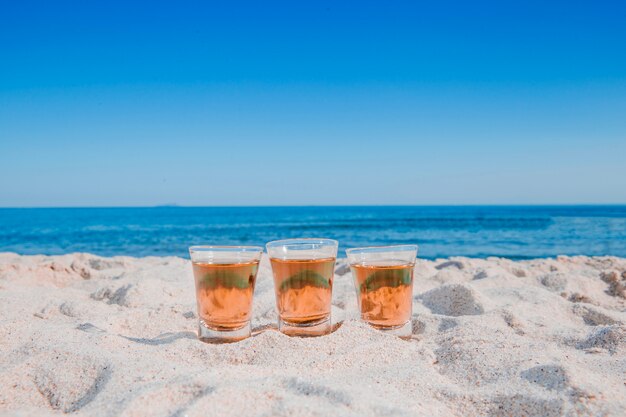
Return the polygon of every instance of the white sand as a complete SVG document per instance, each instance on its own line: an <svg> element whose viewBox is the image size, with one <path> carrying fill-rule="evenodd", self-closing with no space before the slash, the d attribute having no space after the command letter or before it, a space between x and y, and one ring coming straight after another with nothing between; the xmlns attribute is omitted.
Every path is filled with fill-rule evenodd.
<svg viewBox="0 0 626 417"><path fill-rule="evenodd" d="M309 339L289 338L269 328L244 341L227 345L207 345L195 339L196 319L190 262L177 258L104 258L83 254L53 257L0 254L0 415L49 415L66 412L80 415L171 416L411 416L488 416L626 415L626 259L574 257L520 262L457 258L435 261L420 261L416 267L413 338L408 341L380 333L356 321L356 302L350 273L335 276L333 320L344 324L332 335ZM274 295L268 263L264 259L255 294L253 325L257 328L275 323Z"/></svg>

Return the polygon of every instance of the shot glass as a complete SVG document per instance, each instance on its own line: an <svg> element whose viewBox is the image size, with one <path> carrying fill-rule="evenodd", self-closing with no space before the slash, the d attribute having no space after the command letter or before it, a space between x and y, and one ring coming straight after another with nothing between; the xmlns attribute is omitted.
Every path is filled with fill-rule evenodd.
<svg viewBox="0 0 626 417"><path fill-rule="evenodd" d="M263 251L262 247L248 246L193 246L189 249L192 262L195 284L198 315L199 319L198 338L203 341L213 343L219 343L239 341L250 336L251 332L250 320L254 288L259 264Z"/></svg>
<svg viewBox="0 0 626 417"><path fill-rule="evenodd" d="M280 331L291 336L317 336L329 333L331 328L331 305L334 270L338 246L337 241L328 239L288 239L269 242L267 248L273 273L275 288L277 309L279 314L278 326Z"/></svg>
<svg viewBox="0 0 626 417"><path fill-rule="evenodd" d="M417 245L402 245L400 246L388 246L355 248L346 250L355 286L361 319L376 329L400 336L409 336L411 332L412 300L413 286L413 273L417 252Z"/></svg>

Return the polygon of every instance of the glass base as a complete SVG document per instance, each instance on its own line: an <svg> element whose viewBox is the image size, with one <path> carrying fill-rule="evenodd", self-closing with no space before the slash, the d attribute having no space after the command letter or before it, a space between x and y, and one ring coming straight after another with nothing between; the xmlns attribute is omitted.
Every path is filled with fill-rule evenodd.
<svg viewBox="0 0 626 417"><path fill-rule="evenodd" d="M331 329L331 321L330 316L317 322L303 324L301 323L292 323L283 321L280 317L278 321L278 328L280 332L289 336L308 337L322 336L330 333Z"/></svg>
<svg viewBox="0 0 626 417"><path fill-rule="evenodd" d="M411 319L404 324L397 326L386 327L382 327L378 325L374 325L370 323L368 323L370 326L384 333L404 338L408 338L412 336L412 324Z"/></svg>
<svg viewBox="0 0 626 417"><path fill-rule="evenodd" d="M203 320L199 320L198 333L198 339L207 343L230 343L239 341L247 338L251 336L251 326L249 321L244 326L237 329L229 329L210 327Z"/></svg>

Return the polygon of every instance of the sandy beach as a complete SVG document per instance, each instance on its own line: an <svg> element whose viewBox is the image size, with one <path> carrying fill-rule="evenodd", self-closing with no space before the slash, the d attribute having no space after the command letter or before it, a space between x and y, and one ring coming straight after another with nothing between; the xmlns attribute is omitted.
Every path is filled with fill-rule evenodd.
<svg viewBox="0 0 626 417"><path fill-rule="evenodd" d="M418 260L415 270L413 335L409 341L378 332L359 322L352 279L344 259L337 264L333 297L333 320L337 329L328 336L306 339L286 337L275 330L276 316L273 286L268 260L262 260L254 298L253 337L231 345L207 345L196 340L196 310L190 261L174 257L104 258L82 253L59 256L24 256L6 253L0 255L0 409L1 415L51 415L70 413L82 416L470 416L626 416L626 259L611 257L564 257L516 262L497 258L480 259L454 258L432 261Z"/></svg>

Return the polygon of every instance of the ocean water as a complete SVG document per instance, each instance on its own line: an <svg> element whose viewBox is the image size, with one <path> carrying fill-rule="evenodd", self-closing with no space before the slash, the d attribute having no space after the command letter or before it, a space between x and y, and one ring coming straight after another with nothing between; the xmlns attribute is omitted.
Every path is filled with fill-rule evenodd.
<svg viewBox="0 0 626 417"><path fill-rule="evenodd" d="M200 244L247 245L263 245L270 240L300 237L323 237L337 239L340 243L340 256L345 257L344 248L372 245L418 243L420 257L431 258L454 256L486 257L496 256L520 259L564 255L612 255L626 257L626 206L380 206L376 207L185 207L0 209L0 252L10 251L22 254L61 254L73 252L87 252L100 255L163 256L171 255L188 257L187 246Z"/></svg>

